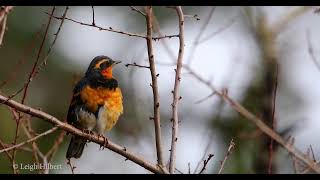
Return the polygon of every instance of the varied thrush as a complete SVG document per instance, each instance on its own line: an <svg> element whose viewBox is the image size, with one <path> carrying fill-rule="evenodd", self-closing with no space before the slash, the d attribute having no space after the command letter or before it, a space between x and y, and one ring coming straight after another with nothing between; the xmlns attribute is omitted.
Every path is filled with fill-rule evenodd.
<svg viewBox="0 0 320 180"><path fill-rule="evenodd" d="M78 82L74 88L72 100L68 111L67 122L77 128L89 132L94 131L100 135L107 131L111 130L116 123L119 117L123 113L122 94L117 81L112 74L112 68L121 61L115 61L106 56L96 56L91 62L83 78ZM78 158L81 156L87 141L87 140L73 134L66 154L66 158L69 159L73 157Z"/></svg>

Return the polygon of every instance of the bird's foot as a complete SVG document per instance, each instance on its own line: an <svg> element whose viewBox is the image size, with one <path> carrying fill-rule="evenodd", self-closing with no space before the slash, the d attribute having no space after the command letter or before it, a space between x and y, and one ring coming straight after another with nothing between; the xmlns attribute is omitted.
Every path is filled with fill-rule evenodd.
<svg viewBox="0 0 320 180"><path fill-rule="evenodd" d="M101 151L101 147L103 151L104 149L108 144L108 140L104 135L100 134L98 134L99 139L101 136L104 140L104 145L100 145L99 151L100 149Z"/></svg>
<svg viewBox="0 0 320 180"><path fill-rule="evenodd" d="M94 132L90 130L86 129L83 129L82 131L87 134L94 135Z"/></svg>

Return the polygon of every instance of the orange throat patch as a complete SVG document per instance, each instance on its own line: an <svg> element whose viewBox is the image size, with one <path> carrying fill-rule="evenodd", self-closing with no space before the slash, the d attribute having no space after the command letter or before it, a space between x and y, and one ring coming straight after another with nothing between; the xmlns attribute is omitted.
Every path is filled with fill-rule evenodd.
<svg viewBox="0 0 320 180"><path fill-rule="evenodd" d="M102 69L102 74L105 78L110 79L113 77L112 70L112 66L111 66L107 68L103 70Z"/></svg>

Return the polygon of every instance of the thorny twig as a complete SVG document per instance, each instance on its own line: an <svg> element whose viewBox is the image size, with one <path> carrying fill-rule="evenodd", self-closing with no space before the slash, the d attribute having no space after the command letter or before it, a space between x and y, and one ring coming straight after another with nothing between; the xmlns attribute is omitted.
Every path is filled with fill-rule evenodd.
<svg viewBox="0 0 320 180"><path fill-rule="evenodd" d="M174 173L175 168L176 154L176 149L178 138L179 119L178 114L178 103L181 98L179 94L180 83L181 79L181 74L182 64L184 52L184 17L183 12L181 6L177 6L176 9L177 14L179 18L179 49L178 53L177 66L175 70L175 80L173 93L172 112L172 132L171 147L170 156L169 171L171 174Z"/></svg>
<svg viewBox="0 0 320 180"><path fill-rule="evenodd" d="M218 174L221 174L224 167L226 161L232 152L232 151L234 148L235 146L235 142L234 144L233 140L232 138L226 154L223 161L221 163L220 170L219 168Z"/></svg>
<svg viewBox="0 0 320 180"><path fill-rule="evenodd" d="M159 108L160 106L159 100L158 83L156 70L154 56L153 52L152 35L152 7L150 6L146 6L148 7L145 7L146 14L147 32L147 39L148 57L150 66L150 70L152 81L153 98L154 108L154 117L153 115L154 122L156 142L157 156L158 163L160 167L165 168L163 158L163 152L161 138L160 114Z"/></svg>
<svg viewBox="0 0 320 180"><path fill-rule="evenodd" d="M213 154L209 154L207 159L205 160L203 160L203 166L199 173L200 174L202 174L205 170L208 163L214 155Z"/></svg>

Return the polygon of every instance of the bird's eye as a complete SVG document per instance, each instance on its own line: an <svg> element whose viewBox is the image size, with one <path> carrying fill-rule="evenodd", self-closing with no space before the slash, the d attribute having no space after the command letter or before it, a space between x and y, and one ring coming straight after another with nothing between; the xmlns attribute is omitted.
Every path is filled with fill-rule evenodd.
<svg viewBox="0 0 320 180"><path fill-rule="evenodd" d="M100 68L103 69L107 68L107 62L104 62L100 64Z"/></svg>

